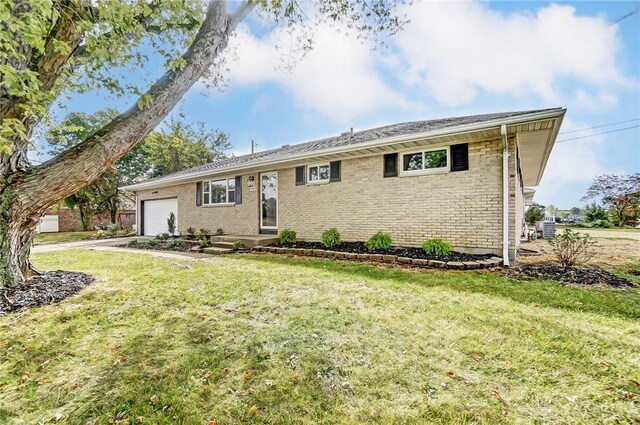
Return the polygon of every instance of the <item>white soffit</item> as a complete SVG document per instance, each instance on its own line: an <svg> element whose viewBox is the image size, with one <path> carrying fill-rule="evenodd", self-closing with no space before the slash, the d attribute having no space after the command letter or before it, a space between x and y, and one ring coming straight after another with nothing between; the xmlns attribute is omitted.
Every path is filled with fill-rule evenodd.
<svg viewBox="0 0 640 425"><path fill-rule="evenodd" d="M551 141L552 133L552 128L544 130L522 132L517 134L518 147L520 155L520 163L524 186L537 186L542 176L552 145Z"/></svg>

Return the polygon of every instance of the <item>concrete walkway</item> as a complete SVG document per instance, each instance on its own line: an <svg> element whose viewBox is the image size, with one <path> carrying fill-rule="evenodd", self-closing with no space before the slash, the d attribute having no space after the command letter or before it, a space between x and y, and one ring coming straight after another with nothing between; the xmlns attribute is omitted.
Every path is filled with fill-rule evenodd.
<svg viewBox="0 0 640 425"><path fill-rule="evenodd" d="M129 240L144 240L153 239L150 237L134 237L107 239L90 240L64 243L38 245L32 248L31 253L43 253L67 250L72 249L83 249L99 251L107 251L124 253L145 254L161 258L165 258L194 261L192 260L212 259L211 255L200 253L153 250L125 248L117 245L126 245Z"/></svg>

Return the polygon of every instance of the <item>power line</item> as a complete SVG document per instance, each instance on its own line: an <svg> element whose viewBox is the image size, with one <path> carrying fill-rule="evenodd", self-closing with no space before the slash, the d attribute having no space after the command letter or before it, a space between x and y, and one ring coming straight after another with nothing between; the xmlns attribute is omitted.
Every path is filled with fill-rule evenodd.
<svg viewBox="0 0 640 425"><path fill-rule="evenodd" d="M605 134L617 132L631 129L640 127L640 125L634 125L636 126L632 126L614 130L612 130L604 132L592 134L578 137L556 141L556 143L560 143L575 140L587 138Z"/></svg>
<svg viewBox="0 0 640 425"><path fill-rule="evenodd" d="M573 130L564 132L560 132L559 134L566 134L584 131L588 130L593 129L611 126L615 125L620 124L637 121L640 121L640 118L635 118L633 119L605 124L577 130Z"/></svg>

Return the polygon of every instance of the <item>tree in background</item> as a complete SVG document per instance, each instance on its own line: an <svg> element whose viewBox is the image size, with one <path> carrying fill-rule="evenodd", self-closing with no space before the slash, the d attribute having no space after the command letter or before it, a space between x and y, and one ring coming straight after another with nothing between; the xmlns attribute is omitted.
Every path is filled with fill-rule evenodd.
<svg viewBox="0 0 640 425"><path fill-rule="evenodd" d="M111 167L90 184L64 200L63 204L70 208L79 210L83 230L91 230L93 215L109 212L111 224L116 224L118 211L129 198L117 188L149 178L160 176L225 158L225 151L229 149L228 135L217 130L209 131L203 123L192 124L170 120L165 131L154 131L132 150L122 157ZM50 128L45 138L50 147L48 154L56 155L65 150L76 146L110 120L117 115L117 111L110 109L92 114L77 112L70 113L57 125Z"/></svg>
<svg viewBox="0 0 640 425"><path fill-rule="evenodd" d="M545 206L536 203L532 203L527 209L525 213L525 218L526 222L530 224L534 224L538 221L544 220L545 216Z"/></svg>
<svg viewBox="0 0 640 425"><path fill-rule="evenodd" d="M588 189L586 194L582 199L583 201L595 198L601 198L604 205L607 208L612 220L616 226L623 226L627 224L636 222L639 218L640 206L640 173L629 175L617 175L607 174L596 177Z"/></svg>
<svg viewBox="0 0 640 425"><path fill-rule="evenodd" d="M229 136L217 129L213 131L207 130L204 122L200 122L194 125L171 119L167 124L165 131L155 131L145 138L140 145L143 156L149 166L147 173L149 177L161 176L226 158L226 153L231 147Z"/></svg>
<svg viewBox="0 0 640 425"><path fill-rule="evenodd" d="M586 222L594 222L600 220L608 220L608 216L607 212L603 207L599 205L595 201L590 204L587 204L584 209L584 214Z"/></svg>
<svg viewBox="0 0 640 425"><path fill-rule="evenodd" d="M546 210L547 214L554 217L559 215L559 209L555 206L551 204L547 206L546 205Z"/></svg>
<svg viewBox="0 0 640 425"><path fill-rule="evenodd" d="M577 207L572 207L569 212L570 212L571 216L572 219L575 220L581 217L582 212L581 208Z"/></svg>

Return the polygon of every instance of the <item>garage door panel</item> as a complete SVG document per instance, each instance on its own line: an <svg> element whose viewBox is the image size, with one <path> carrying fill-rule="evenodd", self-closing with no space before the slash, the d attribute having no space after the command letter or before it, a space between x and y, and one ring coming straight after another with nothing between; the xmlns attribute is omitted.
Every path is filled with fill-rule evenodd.
<svg viewBox="0 0 640 425"><path fill-rule="evenodd" d="M151 236L155 236L162 233L168 232L167 220L171 212L173 212L176 218L176 229L178 225L178 214L177 201L176 197L171 199L151 200L144 201L143 214L143 227L144 235Z"/></svg>

